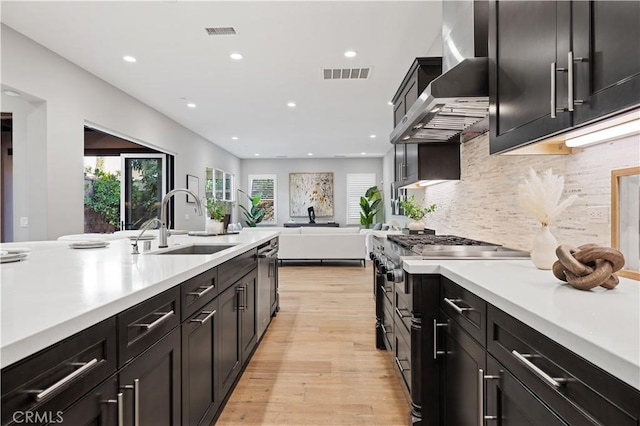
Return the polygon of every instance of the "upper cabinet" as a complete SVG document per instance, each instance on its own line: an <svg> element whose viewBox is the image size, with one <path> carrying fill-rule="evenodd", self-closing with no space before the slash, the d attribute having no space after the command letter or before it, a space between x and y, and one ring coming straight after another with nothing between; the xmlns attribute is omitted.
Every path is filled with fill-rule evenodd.
<svg viewBox="0 0 640 426"><path fill-rule="evenodd" d="M587 123L599 118L640 105L640 3L633 1L491 1L490 6L489 49L490 126L490 150L492 154L506 151Z"/></svg>
<svg viewBox="0 0 640 426"><path fill-rule="evenodd" d="M439 76L442 72L442 57L427 57L425 58L416 58L399 87L396 93L392 99L394 114L394 127L401 123L407 112L432 80Z"/></svg>

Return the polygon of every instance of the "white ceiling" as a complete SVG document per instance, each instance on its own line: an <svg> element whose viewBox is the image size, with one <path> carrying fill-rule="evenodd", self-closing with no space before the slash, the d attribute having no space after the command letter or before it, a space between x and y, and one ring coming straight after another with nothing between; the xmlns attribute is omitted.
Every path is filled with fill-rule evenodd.
<svg viewBox="0 0 640 426"><path fill-rule="evenodd" d="M389 134L392 129L392 107L387 105L416 56L439 56L441 52L441 1L376 1L212 2L208 1L98 2L93 1L51 2L2 2L2 22L110 83L241 158L273 158L279 156L306 158L310 151L315 157L354 156L382 156L390 149ZM369 80L323 81L321 70L328 67L373 67ZM234 36L208 36L204 27L233 26L239 34ZM124 54L138 58L134 65L121 60ZM240 52L244 58L238 62L229 58L231 52ZM345 58L345 50L356 50L356 58ZM188 102L197 103L197 109L186 108ZM286 107L289 100L296 102L297 108Z"/></svg>

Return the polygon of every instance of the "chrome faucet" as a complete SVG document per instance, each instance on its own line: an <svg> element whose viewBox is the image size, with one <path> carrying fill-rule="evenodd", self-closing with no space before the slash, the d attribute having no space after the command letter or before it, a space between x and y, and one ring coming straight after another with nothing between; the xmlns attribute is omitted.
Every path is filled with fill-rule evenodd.
<svg viewBox="0 0 640 426"><path fill-rule="evenodd" d="M191 191L187 189L178 188L170 191L165 195L162 201L161 206L161 227L159 231L159 248L164 248L168 247L167 240L168 231L167 230L167 205L170 198L178 192L184 192L190 195L195 199L196 205L196 210L199 216L203 215L202 205L197 195Z"/></svg>
<svg viewBox="0 0 640 426"><path fill-rule="evenodd" d="M161 221L157 218L151 218L146 222L142 225L140 234L137 236L132 244L132 253L130 254L139 254L138 243L139 240L147 229L154 223L156 222L161 225Z"/></svg>

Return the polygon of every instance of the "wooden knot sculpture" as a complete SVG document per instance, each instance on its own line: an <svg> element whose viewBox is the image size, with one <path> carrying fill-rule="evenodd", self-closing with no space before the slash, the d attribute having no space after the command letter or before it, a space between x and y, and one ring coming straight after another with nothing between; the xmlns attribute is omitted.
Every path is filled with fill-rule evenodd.
<svg viewBox="0 0 640 426"><path fill-rule="evenodd" d="M600 246L596 244L588 244L582 245L577 248L562 244L556 248L556 254L559 260L554 263L552 269L554 275L559 279L567 282L577 289L584 290L588 290L600 286L611 289L618 285L619 281L615 272L623 268L625 261L623 254L619 251L612 248Z"/></svg>

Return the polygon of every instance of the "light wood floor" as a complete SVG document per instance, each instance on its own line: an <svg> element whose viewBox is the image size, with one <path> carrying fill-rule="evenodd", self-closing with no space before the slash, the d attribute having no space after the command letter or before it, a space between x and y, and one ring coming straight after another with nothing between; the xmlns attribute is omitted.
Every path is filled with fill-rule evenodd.
<svg viewBox="0 0 640 426"><path fill-rule="evenodd" d="M372 271L369 265L365 269L361 266L284 266L279 269L280 299L280 311L273 321L218 420L217 425L405 425L408 421L409 405L398 378L393 371L389 352L375 350L375 304L372 295Z"/></svg>

